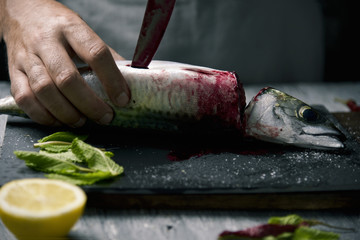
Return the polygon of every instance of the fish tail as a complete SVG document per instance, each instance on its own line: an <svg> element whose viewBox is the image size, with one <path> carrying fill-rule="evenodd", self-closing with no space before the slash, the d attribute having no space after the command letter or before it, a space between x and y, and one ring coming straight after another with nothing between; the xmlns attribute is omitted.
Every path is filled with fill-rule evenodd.
<svg viewBox="0 0 360 240"><path fill-rule="evenodd" d="M10 96L0 99L0 114L12 115L13 116L27 117L26 113L21 109L19 107L12 96Z"/></svg>

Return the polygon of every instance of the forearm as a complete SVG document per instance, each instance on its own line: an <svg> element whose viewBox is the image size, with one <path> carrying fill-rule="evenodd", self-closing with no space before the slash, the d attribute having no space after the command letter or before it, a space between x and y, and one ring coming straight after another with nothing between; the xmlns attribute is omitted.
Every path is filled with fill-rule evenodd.
<svg viewBox="0 0 360 240"><path fill-rule="evenodd" d="M2 39L3 31L3 23L4 25L3 21L5 13L4 14L5 8L5 0L0 0L0 40Z"/></svg>

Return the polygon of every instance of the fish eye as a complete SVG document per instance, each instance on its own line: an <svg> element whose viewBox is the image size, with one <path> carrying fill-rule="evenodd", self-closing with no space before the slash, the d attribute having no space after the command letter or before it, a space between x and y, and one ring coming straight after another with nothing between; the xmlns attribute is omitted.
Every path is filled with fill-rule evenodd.
<svg viewBox="0 0 360 240"><path fill-rule="evenodd" d="M309 106L306 105L301 107L300 108L298 111L298 116L303 119L309 122L313 122L317 121L319 117L318 113Z"/></svg>

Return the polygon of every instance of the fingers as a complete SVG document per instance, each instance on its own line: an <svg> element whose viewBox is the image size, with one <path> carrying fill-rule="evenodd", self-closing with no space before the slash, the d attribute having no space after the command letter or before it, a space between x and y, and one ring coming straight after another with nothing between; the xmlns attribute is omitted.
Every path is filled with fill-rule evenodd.
<svg viewBox="0 0 360 240"><path fill-rule="evenodd" d="M10 75L12 79L11 90L12 94L20 108L22 108L29 117L40 124L52 126L61 125L46 109L37 99L33 93L29 85L27 75L23 72L17 69L9 70Z"/></svg>
<svg viewBox="0 0 360 240"><path fill-rule="evenodd" d="M77 70L75 65L71 60L66 50L59 44L56 46L51 46L50 49L44 49L41 53L41 58L44 62L47 70L52 80L63 96L77 109L87 117L100 124L109 124L113 117L113 111L109 106L96 96L96 95L85 82ZM65 110L69 108L69 106L65 105ZM65 113L59 112L59 116ZM56 100L60 103L61 99ZM75 117L74 113L71 114ZM69 124L69 121L65 122Z"/></svg>
<svg viewBox="0 0 360 240"><path fill-rule="evenodd" d="M116 105L122 107L128 103L130 96L130 92L123 76L117 67L110 50L106 44L86 25L82 24L74 24L65 29L64 34L65 37L74 51L84 62L88 63L98 76L104 87L104 88L112 102Z"/></svg>
<svg viewBox="0 0 360 240"><path fill-rule="evenodd" d="M45 66L40 58L32 54L28 54L28 61L25 63L24 68L29 81L30 88L37 99L51 114L61 122L73 127L80 127L85 123L86 119L77 109L67 97L67 96L63 94L57 86L56 81L54 85L54 76L51 76L55 73L48 70Z"/></svg>
<svg viewBox="0 0 360 240"><path fill-rule="evenodd" d="M113 117L113 113L112 109L95 95L95 94L84 81L63 47L59 44L46 47L39 51L41 56L39 57L32 53L16 54L15 58L27 59L27 61L14 61L12 58L10 62L20 62L23 64L14 64L10 70L12 82L12 93L17 103L27 114L31 118L38 123L46 125L59 125L60 122L68 125L72 127L81 127L86 121L85 116L100 124L109 124Z"/></svg>
<svg viewBox="0 0 360 240"><path fill-rule="evenodd" d="M46 125L60 125L60 123L64 123L73 127L79 127L85 123L85 119L82 115L63 95L55 85L42 62L35 54L18 54L14 56L16 57L26 56L27 61L21 63L23 64L14 64L10 69L10 76L12 81L11 90L16 102L27 114L31 118L38 123ZM12 58L10 62L14 62Z"/></svg>

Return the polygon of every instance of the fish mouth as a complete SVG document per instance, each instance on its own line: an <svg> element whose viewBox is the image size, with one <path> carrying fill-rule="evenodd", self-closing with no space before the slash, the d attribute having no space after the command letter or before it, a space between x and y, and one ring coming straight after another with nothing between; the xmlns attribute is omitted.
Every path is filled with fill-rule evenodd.
<svg viewBox="0 0 360 240"><path fill-rule="evenodd" d="M346 138L344 134L338 130L333 128L322 128L304 127L299 135L310 144L312 148L327 150L330 149L340 149L345 147L344 142Z"/></svg>

